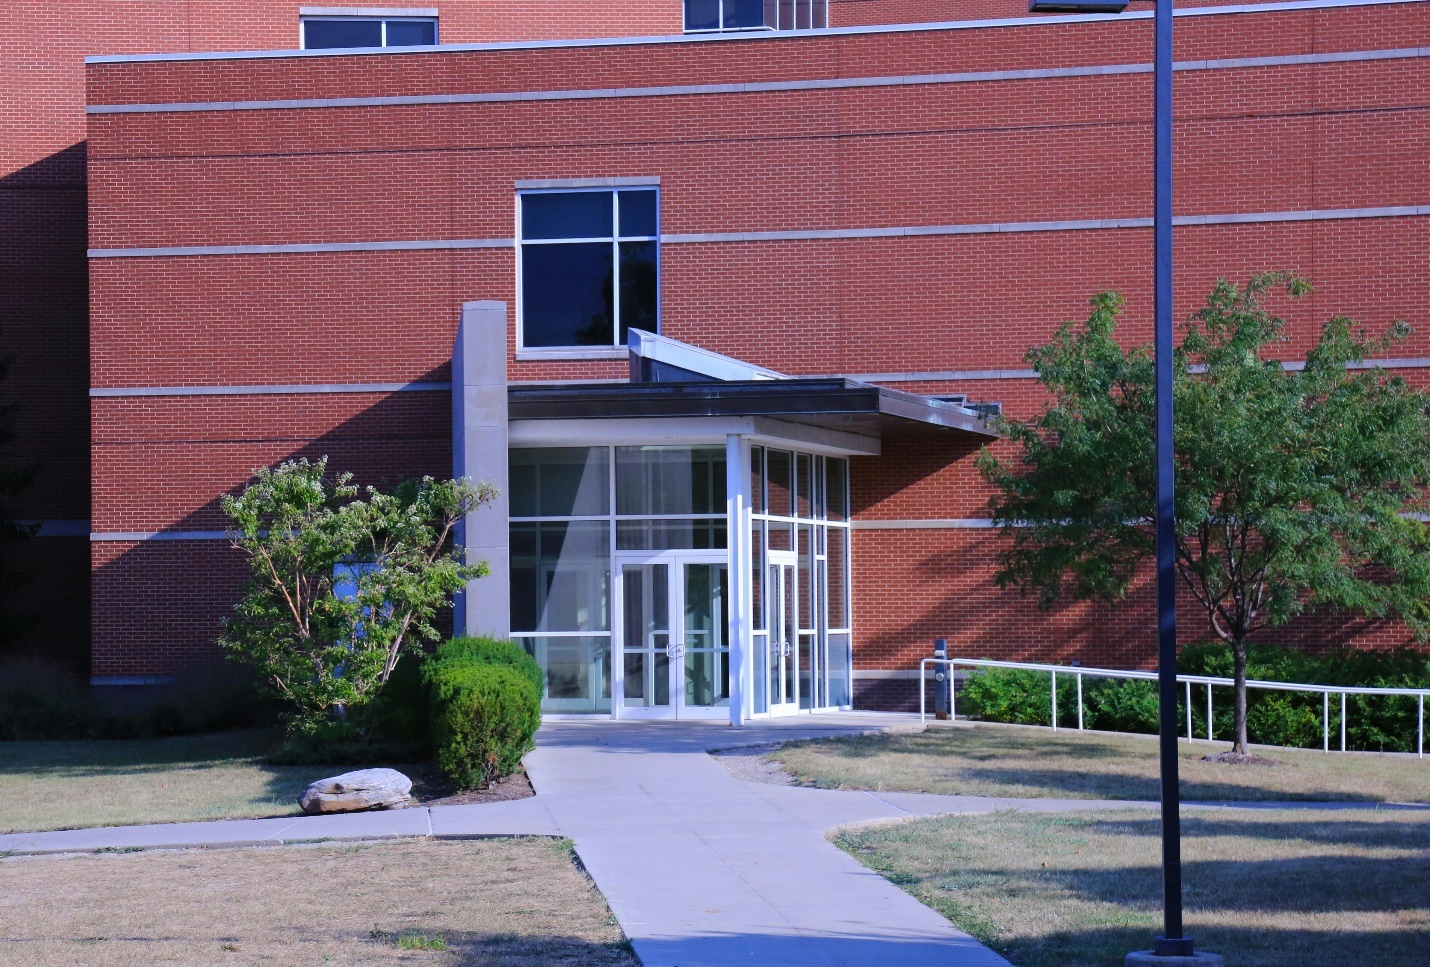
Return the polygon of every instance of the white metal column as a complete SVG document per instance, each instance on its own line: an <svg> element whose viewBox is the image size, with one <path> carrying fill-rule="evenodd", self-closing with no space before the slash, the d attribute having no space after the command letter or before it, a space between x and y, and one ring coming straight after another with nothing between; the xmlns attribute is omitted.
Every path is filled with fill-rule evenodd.
<svg viewBox="0 0 1430 967"><path fill-rule="evenodd" d="M751 701L753 682L752 640L751 537L751 468L749 443L736 433L726 436L728 557L731 595L729 628L731 673L730 719L732 725L740 725L752 715Z"/></svg>

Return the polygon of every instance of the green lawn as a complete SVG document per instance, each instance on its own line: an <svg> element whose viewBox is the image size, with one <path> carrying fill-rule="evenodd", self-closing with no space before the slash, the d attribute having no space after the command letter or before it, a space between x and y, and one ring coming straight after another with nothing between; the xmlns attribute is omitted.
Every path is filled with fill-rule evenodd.
<svg viewBox="0 0 1430 967"><path fill-rule="evenodd" d="M1430 810L1191 811L1183 818L1186 930L1201 949L1221 953L1233 967L1414 967L1425 964L1430 944ZM1160 824L1155 816L1126 811L1110 813L1035 814L1017 812L931 819L838 833L837 844L1010 959L1018 967L1120 967L1127 951L1149 948L1161 921Z"/></svg>
<svg viewBox="0 0 1430 967"><path fill-rule="evenodd" d="M801 782L824 787L1026 798L1048 797L1153 800L1158 798L1157 740L1153 737L986 724L931 728L921 733L881 734L789 744L771 755ZM1430 760L1391 755L1326 753L1276 748L1257 748L1260 753L1281 763L1274 768L1201 762L1201 757L1230 747L1226 743L1180 742L1182 795L1187 800L1430 802Z"/></svg>
<svg viewBox="0 0 1430 967"><path fill-rule="evenodd" d="M239 731L163 739L124 741L0 742L0 833L147 823L242 818L297 814L297 796L313 780L349 770L343 766L276 767L263 764L260 756L272 744L272 734L256 731Z"/></svg>

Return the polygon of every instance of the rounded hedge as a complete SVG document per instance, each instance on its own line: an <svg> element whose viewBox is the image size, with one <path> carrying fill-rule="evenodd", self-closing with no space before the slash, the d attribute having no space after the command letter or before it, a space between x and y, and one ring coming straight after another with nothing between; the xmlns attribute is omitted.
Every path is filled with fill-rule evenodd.
<svg viewBox="0 0 1430 967"><path fill-rule="evenodd" d="M534 747L534 737L540 722L540 696L530 679L503 665L449 663L437 669L429 680L432 690L432 736L438 764L457 787L463 789L484 788L515 771L524 755Z"/></svg>
<svg viewBox="0 0 1430 967"><path fill-rule="evenodd" d="M428 663L429 675L445 663L499 665L509 667L531 681L539 693L543 690L544 678L541 668L536 661L524 648L512 641L479 636L460 636L450 640L439 647Z"/></svg>

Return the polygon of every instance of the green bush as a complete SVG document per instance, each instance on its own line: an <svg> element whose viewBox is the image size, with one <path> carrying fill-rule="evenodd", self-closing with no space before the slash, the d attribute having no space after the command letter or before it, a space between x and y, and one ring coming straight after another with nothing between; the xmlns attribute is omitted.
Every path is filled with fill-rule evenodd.
<svg viewBox="0 0 1430 967"><path fill-rule="evenodd" d="M432 660L439 665L446 663L500 665L509 667L531 681L539 694L543 691L544 681L543 673L537 662L524 648L512 641L478 636L464 636L451 639L438 648Z"/></svg>
<svg viewBox="0 0 1430 967"><path fill-rule="evenodd" d="M1430 656L1410 649L1382 652L1342 650L1317 656L1273 645L1256 645L1248 650L1249 679L1363 687L1430 688ZM974 718L1017 724L1050 725L1050 673L1027 670L994 668L974 670L957 697L959 710ZM1320 694L1249 689L1248 694L1248 734L1252 743L1320 749L1323 739L1323 701ZM1415 697L1349 696L1346 708L1347 749L1410 752L1416 748L1418 706ZM1157 687L1152 681L1084 678L1084 726L1093 729L1154 734L1158 731ZM1179 658L1180 673L1230 678L1233 671L1231 647L1220 643L1188 647ZM1229 686L1213 687L1213 738L1229 740L1233 729L1233 689ZM1076 690L1071 667L1057 678L1059 726L1076 726ZM1192 729L1197 738L1207 737L1206 686L1192 686ZM1340 698L1333 695L1330 702L1331 748L1338 748L1341 725ZM1183 706L1185 691L1179 688L1178 734L1185 734L1187 709Z"/></svg>
<svg viewBox="0 0 1430 967"><path fill-rule="evenodd" d="M431 732L438 764L459 789L483 788L515 771L523 755L534 747L534 735L540 723L540 692L530 679L509 665L450 660L431 662L425 671L432 702Z"/></svg>
<svg viewBox="0 0 1430 967"><path fill-rule="evenodd" d="M0 665L0 741L44 741L159 738L270 724L272 709L253 700L251 682L241 675L223 674L186 678L170 684L138 686L93 686L56 667L35 660L14 660Z"/></svg>

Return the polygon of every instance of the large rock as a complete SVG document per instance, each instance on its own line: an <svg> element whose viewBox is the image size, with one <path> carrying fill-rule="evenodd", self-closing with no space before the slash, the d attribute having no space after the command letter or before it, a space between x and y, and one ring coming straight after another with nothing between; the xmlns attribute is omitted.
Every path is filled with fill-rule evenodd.
<svg viewBox="0 0 1430 967"><path fill-rule="evenodd" d="M393 769L377 768L359 770L320 780L309 785L298 801L305 814L324 814L378 809L401 808L410 804L412 780Z"/></svg>

